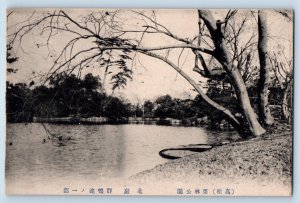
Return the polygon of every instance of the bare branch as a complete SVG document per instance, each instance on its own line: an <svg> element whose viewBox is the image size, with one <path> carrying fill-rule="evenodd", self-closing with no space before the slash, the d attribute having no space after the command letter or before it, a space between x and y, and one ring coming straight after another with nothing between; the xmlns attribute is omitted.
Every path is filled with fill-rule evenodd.
<svg viewBox="0 0 300 203"><path fill-rule="evenodd" d="M8 18L12 13L13 15L14 10L10 10L12 11L8 12L6 17Z"/></svg>
<svg viewBox="0 0 300 203"><path fill-rule="evenodd" d="M274 11L280 14L284 17L290 22L293 22L293 18L289 11L283 10L276 10Z"/></svg>
<svg viewBox="0 0 300 203"><path fill-rule="evenodd" d="M115 46L99 46L101 50L108 50L112 49L119 50L128 50L145 51L152 51L163 50L181 48L188 48L196 50L212 55L214 55L214 51L204 48L199 47L195 45L189 44L182 44L180 45L169 45L154 47L141 47L133 45Z"/></svg>

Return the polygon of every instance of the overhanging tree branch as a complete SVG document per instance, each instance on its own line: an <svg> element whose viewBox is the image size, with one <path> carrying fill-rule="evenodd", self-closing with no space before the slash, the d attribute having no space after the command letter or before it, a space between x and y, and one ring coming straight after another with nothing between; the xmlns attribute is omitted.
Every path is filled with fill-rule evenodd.
<svg viewBox="0 0 300 203"><path fill-rule="evenodd" d="M189 44L181 44L179 45L169 45L153 47L145 47L133 45L129 45L113 46L101 46L100 44L99 48L102 50L128 50L145 51L155 51L173 49L178 49L187 48L196 50L212 55L214 54L214 51L204 48L199 47L195 45Z"/></svg>

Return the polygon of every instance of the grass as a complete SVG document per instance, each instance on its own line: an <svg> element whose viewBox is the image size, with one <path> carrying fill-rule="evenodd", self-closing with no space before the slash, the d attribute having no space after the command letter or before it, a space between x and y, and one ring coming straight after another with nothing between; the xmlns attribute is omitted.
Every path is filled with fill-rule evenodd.
<svg viewBox="0 0 300 203"><path fill-rule="evenodd" d="M291 195L292 173L292 130L288 124L276 123L268 132L261 137L245 141L240 141L217 147L205 152L192 154L179 159L170 161L164 164L158 165L150 170L144 171L129 178L131 183L148 186L159 185L187 185L185 186L202 184L209 185L230 185L241 188L239 195L264 195L273 194L277 195L281 194L286 195ZM285 190L284 192L278 190Z"/></svg>

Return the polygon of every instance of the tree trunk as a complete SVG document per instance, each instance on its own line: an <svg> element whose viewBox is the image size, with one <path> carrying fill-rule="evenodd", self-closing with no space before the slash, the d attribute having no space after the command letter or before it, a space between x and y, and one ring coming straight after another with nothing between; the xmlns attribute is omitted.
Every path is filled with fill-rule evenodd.
<svg viewBox="0 0 300 203"><path fill-rule="evenodd" d="M250 102L250 101L246 87L241 75L237 68L233 68L232 71L232 80L234 81L233 86L234 86L236 95L242 109L244 118L245 120L245 125L246 129L245 130L248 134L247 130L249 130L249 134L254 136L258 136L263 134L264 132L265 134L265 129L262 127L258 121L257 116Z"/></svg>
<svg viewBox="0 0 300 203"><path fill-rule="evenodd" d="M233 65L232 61L225 42L223 40L223 34L221 28L221 21L216 21L212 15L210 11L205 11L199 10L199 17L203 20L209 31L214 43L215 47L214 56L220 63L230 78L231 82L234 87L236 95L242 109L244 127L244 133L243 137L258 136L265 133L265 129L261 126L257 119L257 117L251 105L247 90L245 84L241 75L237 67Z"/></svg>
<svg viewBox="0 0 300 203"><path fill-rule="evenodd" d="M274 123L274 119L271 114L270 111L268 98L269 94L270 76L270 68L271 66L270 61L268 57L267 44L268 46L268 38L267 33L268 33L266 21L266 15L265 11L259 10L258 13L258 50L260 65L260 76L258 84L258 107L259 117L261 121L265 126L269 126L273 124Z"/></svg>
<svg viewBox="0 0 300 203"><path fill-rule="evenodd" d="M288 123L291 123L292 119L291 118L291 106L293 105L288 102L292 102L292 98L288 98L290 97L288 96L293 94L292 89L292 81L289 81L286 88L284 92L282 104L281 108L282 110L282 114L285 120L287 120Z"/></svg>

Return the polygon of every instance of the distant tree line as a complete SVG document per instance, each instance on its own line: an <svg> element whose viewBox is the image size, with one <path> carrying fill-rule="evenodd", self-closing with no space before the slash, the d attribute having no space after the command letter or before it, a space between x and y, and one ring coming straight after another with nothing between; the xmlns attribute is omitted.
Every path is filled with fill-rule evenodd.
<svg viewBox="0 0 300 203"><path fill-rule="evenodd" d="M72 116L76 117L105 116L115 119L130 116L133 112L130 104L116 97L107 95L101 91L101 82L99 77L96 77L89 73L82 79L78 78L73 74L70 75L62 74L57 75L51 78L48 85L43 85L32 88L23 83L13 84L7 81L6 88L6 102L7 120L10 122L23 122L32 120L33 116L42 117L59 117Z"/></svg>
<svg viewBox="0 0 300 203"><path fill-rule="evenodd" d="M131 117L163 117L182 118L188 114L187 103L179 99L173 99L168 95L159 97L155 102L147 101L143 104L133 104L123 99L109 95L102 91L101 79L89 73L82 80L73 74L69 75L63 74L59 74L51 78L48 85L42 85L32 88L33 82L28 85L24 83L11 84L8 80L6 83L6 110L8 122L30 122L34 116L39 117L64 117L68 116L79 117L85 117L100 116L107 117L114 120Z"/></svg>
<svg viewBox="0 0 300 203"><path fill-rule="evenodd" d="M7 81L6 86L6 109L8 122L31 122L34 116L39 117L64 117L68 116L77 117L89 117L98 116L108 117L110 120L115 121L129 117L160 118L164 119L169 118L178 119L184 121L196 121L196 119L206 117L211 127L215 128L225 119L198 96L194 99L183 99L173 98L169 95L164 95L157 97L154 101L147 100L143 103L137 104L133 104L121 98L109 95L103 92L101 79L89 73L82 80L74 75L59 74L49 80L49 84L37 86L33 88L34 83L32 82L28 85L24 83L13 84ZM231 111L237 115L240 107L236 99L233 95L233 91L218 82L208 81L207 90L207 94L217 102L227 106ZM271 93L272 101L281 101L282 94ZM253 94L254 99L258 96ZM252 87L254 94L256 91Z"/></svg>

